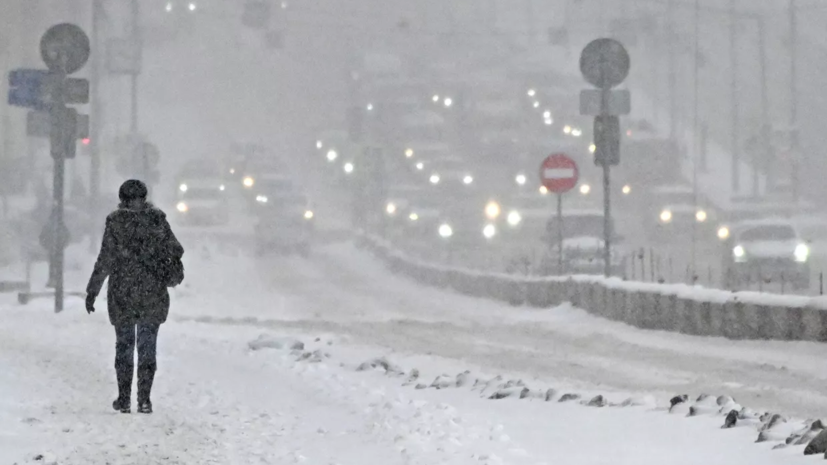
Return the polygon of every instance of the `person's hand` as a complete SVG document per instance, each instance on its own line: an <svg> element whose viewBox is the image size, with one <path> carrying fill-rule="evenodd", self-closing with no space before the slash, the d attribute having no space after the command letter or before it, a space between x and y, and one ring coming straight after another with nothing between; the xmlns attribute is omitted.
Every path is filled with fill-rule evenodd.
<svg viewBox="0 0 827 465"><path fill-rule="evenodd" d="M87 313L90 314L95 312L94 304L95 302L96 296L95 296L91 294L87 294L86 298L86 302L85 302Z"/></svg>

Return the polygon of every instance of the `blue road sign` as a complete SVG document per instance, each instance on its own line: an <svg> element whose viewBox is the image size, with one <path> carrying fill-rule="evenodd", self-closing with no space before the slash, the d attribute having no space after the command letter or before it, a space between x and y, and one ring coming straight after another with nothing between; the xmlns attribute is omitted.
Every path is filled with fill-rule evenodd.
<svg viewBox="0 0 827 465"><path fill-rule="evenodd" d="M9 72L8 78L9 86L8 101L9 105L39 109L46 106L42 99L43 93L43 85L49 74L47 70L33 69L16 69Z"/></svg>

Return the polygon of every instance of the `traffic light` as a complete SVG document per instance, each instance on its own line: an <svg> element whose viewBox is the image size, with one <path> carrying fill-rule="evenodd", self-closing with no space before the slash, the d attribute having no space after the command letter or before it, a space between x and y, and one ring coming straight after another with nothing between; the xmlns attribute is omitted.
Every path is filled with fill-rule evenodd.
<svg viewBox="0 0 827 465"><path fill-rule="evenodd" d="M594 137L595 149L594 158L595 164L599 166L616 165L620 164L620 135L619 118L616 116L596 116L594 122Z"/></svg>

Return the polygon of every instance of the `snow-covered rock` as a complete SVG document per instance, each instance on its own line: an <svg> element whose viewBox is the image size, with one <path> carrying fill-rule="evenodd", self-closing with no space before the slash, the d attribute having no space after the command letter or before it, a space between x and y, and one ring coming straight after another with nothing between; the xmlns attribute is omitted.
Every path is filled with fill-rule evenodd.
<svg viewBox="0 0 827 465"><path fill-rule="evenodd" d="M809 443L806 447L804 451L804 455L824 454L827 459L827 429L822 429Z"/></svg>
<svg viewBox="0 0 827 465"><path fill-rule="evenodd" d="M410 373L408 375L406 380L403 384L403 386L408 386L414 383L419 379L420 373L418 369L412 369Z"/></svg>
<svg viewBox="0 0 827 465"><path fill-rule="evenodd" d="M478 390L482 393L496 389L500 385L503 378L499 374L493 378L489 380L485 380L479 379L475 381L473 385L472 390Z"/></svg>
<svg viewBox="0 0 827 465"><path fill-rule="evenodd" d="M456 378L446 374L438 375L431 384L430 387L437 389L444 389L454 387L456 387Z"/></svg>
<svg viewBox="0 0 827 465"><path fill-rule="evenodd" d="M715 397L706 395L701 395L689 408L688 416L693 416L713 414L720 412L720 405Z"/></svg>
<svg viewBox="0 0 827 465"><path fill-rule="evenodd" d="M738 413L740 412L733 410L727 414L725 418L724 423L721 428L723 429L727 429L735 427L737 425L739 416Z"/></svg>
<svg viewBox="0 0 827 465"><path fill-rule="evenodd" d="M547 402L551 401L556 397L557 393L556 389L550 388L545 392L544 396L544 400Z"/></svg>
<svg viewBox="0 0 827 465"><path fill-rule="evenodd" d="M597 395L590 400L586 403L584 403L584 405L592 407L603 407L607 405L607 401L605 399L602 395Z"/></svg>
<svg viewBox="0 0 827 465"><path fill-rule="evenodd" d="M260 336L247 344L250 349L255 351L265 349L288 350L304 350L304 343L298 339L287 337L273 336L262 334Z"/></svg>
<svg viewBox="0 0 827 465"><path fill-rule="evenodd" d="M498 390L491 395L488 399L498 400L496 399L515 398L524 399L530 395L530 391L528 387L515 386L511 386L513 387L503 388Z"/></svg>
<svg viewBox="0 0 827 465"><path fill-rule="evenodd" d="M558 401L559 402L566 402L578 400L582 397L578 394L572 393L567 393L562 395Z"/></svg>
<svg viewBox="0 0 827 465"><path fill-rule="evenodd" d="M787 419L777 413L770 418L768 422L761 426L759 435L756 441L757 442L783 441L800 428L799 426L793 423L787 421Z"/></svg>
<svg viewBox="0 0 827 465"><path fill-rule="evenodd" d="M56 465L58 464L56 456L53 453L45 452L34 457L35 461L44 465Z"/></svg>
<svg viewBox="0 0 827 465"><path fill-rule="evenodd" d="M677 395L670 399L670 403L669 412L671 413L675 407L676 406L681 404L685 404L688 400L688 395L684 394L682 395Z"/></svg>
<svg viewBox="0 0 827 465"><path fill-rule="evenodd" d="M730 396L726 395L721 395L716 398L716 402L718 406L722 407L729 404L730 404L736 401Z"/></svg>
<svg viewBox="0 0 827 465"><path fill-rule="evenodd" d="M385 357L380 357L363 362L357 367L356 371L366 371L378 369L383 370L387 374L404 374L403 370L390 362ZM417 376L418 378L418 371Z"/></svg>
<svg viewBox="0 0 827 465"><path fill-rule="evenodd" d="M786 439L786 444L795 446L796 445L801 445L808 444L819 434L824 430L824 426L820 419L813 421L808 421L804 428L795 432Z"/></svg>
<svg viewBox="0 0 827 465"><path fill-rule="evenodd" d="M472 379L471 372L466 370L465 372L461 373L456 376L456 387L461 388L472 384Z"/></svg>

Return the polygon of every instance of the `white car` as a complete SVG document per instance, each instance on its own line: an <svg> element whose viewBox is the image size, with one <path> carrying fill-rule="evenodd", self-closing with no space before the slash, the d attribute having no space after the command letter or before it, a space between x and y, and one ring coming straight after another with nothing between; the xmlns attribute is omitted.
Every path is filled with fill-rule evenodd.
<svg viewBox="0 0 827 465"><path fill-rule="evenodd" d="M795 226L784 218L747 221L733 226L727 239L723 241L725 249L724 254L725 276L728 280L727 284L732 285L756 283L759 279L766 282L791 283L796 289L808 289L810 284L809 246L800 236Z"/></svg>

